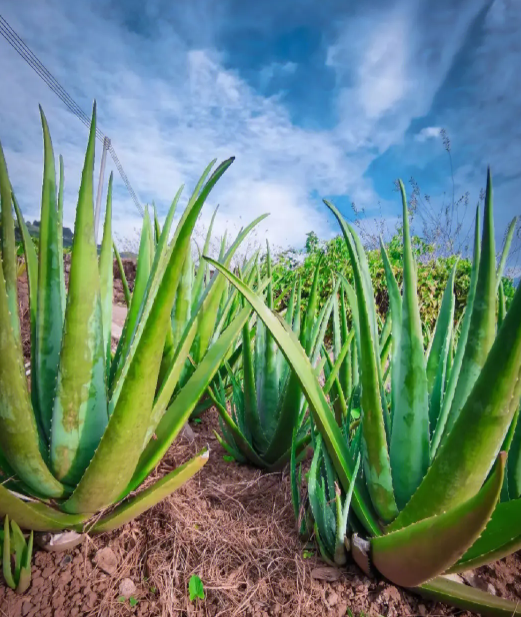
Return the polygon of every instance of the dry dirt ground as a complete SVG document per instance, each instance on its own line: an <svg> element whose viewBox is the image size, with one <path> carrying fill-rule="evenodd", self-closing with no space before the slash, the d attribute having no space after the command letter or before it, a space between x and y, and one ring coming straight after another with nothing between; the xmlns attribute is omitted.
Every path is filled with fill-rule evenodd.
<svg viewBox="0 0 521 617"><path fill-rule="evenodd" d="M187 460L207 444L210 448L210 461L190 482L160 504L117 531L88 539L79 549L59 554L35 550L32 572L32 584L26 595L18 596L0 583L0 617L137 616L231 616L268 617L291 616L313 617L354 615L397 617L419 615L471 615L425 601L380 580L366 578L353 563L340 570L323 566L312 545L306 547L297 539L287 471L269 474L225 460L223 451L212 432L218 425L216 411L210 410L193 427L194 436L184 435L175 442L155 474L159 476ZM496 564L476 571L474 582L485 588L491 584L496 594L515 600L521 596L521 560L515 555ZM197 574L204 583L205 601L189 602L188 583L192 574ZM131 579L135 587L131 599L123 600L120 589L123 579ZM21 281L21 313L26 302ZM107 557L107 551L114 563L103 564L101 557Z"/></svg>

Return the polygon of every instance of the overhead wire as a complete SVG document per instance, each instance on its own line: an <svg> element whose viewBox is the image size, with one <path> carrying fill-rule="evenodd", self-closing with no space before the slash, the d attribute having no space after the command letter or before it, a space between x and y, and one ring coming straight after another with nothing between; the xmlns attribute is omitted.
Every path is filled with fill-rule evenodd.
<svg viewBox="0 0 521 617"><path fill-rule="evenodd" d="M72 97L50 72L30 49L16 32L12 28L2 15L0 15L0 33L13 48L29 65L47 85L62 101L67 107L86 127L90 128L90 119ZM109 145L108 150L121 177L135 205L141 216L144 216L144 211L134 190L131 185L112 144ZM105 139L105 135L97 126L96 131L96 137L103 143Z"/></svg>

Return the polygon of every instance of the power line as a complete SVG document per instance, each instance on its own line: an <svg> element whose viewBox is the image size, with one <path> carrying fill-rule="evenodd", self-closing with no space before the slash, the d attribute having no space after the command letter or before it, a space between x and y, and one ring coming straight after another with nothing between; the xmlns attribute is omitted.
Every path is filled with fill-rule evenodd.
<svg viewBox="0 0 521 617"><path fill-rule="evenodd" d="M73 114L86 126L90 129L90 119L80 107L19 36L11 27L7 21L0 15L0 33L15 50L29 65L48 86L62 101ZM114 147L111 144L108 150L123 181L141 216L145 215L143 209L135 192L132 187L115 151ZM106 136L97 126L96 131L96 137L103 143Z"/></svg>
<svg viewBox="0 0 521 617"><path fill-rule="evenodd" d="M119 173L129 192L135 203L138 210L142 216L144 216L144 212L134 191L122 166L112 145L110 145L108 149Z"/></svg>

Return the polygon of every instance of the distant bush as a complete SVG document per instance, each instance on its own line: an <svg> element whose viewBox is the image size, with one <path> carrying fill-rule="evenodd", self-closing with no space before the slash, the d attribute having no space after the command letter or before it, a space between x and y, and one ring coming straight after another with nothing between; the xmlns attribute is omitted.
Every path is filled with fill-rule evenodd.
<svg viewBox="0 0 521 617"><path fill-rule="evenodd" d="M299 251L291 249L279 254L273 266L273 272L275 281L274 290L278 299L278 309L283 309L288 299L291 287L296 277L300 277L302 284L302 293L305 306L310 290L314 273L321 255L320 306L322 306L332 292L336 273L340 272L353 284L353 274L344 239L340 235L327 242L320 242L312 231L308 236L305 249ZM418 296L423 324L432 331L440 307L442 296L453 264L458 260L455 281L456 308L455 319L459 320L465 307L470 280L471 260L455 256L434 258L434 248L418 237L412 237L413 248L418 265L417 277L418 281ZM382 260L379 249L367 252L377 308L383 320L386 316L389 302ZM402 281L401 257L403 253L403 248L400 229L386 246L391 264L399 285ZM503 283L508 305L514 294L514 289L511 279L503 277Z"/></svg>

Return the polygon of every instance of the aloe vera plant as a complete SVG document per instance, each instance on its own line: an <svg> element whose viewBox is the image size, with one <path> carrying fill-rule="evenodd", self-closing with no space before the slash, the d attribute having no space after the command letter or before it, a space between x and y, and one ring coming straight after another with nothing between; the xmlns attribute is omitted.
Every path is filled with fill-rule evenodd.
<svg viewBox="0 0 521 617"><path fill-rule="evenodd" d="M169 403L177 383L177 367L184 365L192 344L186 331L176 350L176 364L170 366L158 390L158 379L172 308L178 290L183 286L183 264L190 247L190 239L199 214L210 191L234 159L223 162L211 175L209 165L182 215L171 242L168 241L173 212L182 191L177 194L153 253L150 220L146 214L136 283L124 330L114 358L110 351L112 280L111 181L108 189L106 217L99 261L94 236L93 205L93 177L96 117L94 108L78 201L68 291L65 287L62 252L63 166L60 159L59 192L56 196L55 162L47 123L42 111L44 142L44 173L38 258L35 252L8 177L4 155L0 149L0 186L2 229L0 272L0 465L2 480L0 487L0 515L7 515L23 528L41 531L90 529L97 532L110 530L132 519L174 491L208 461L207 449L137 494L121 501L137 488L158 463L186 421L249 315L249 309L243 309L198 363L184 387L179 390L173 404ZM23 238L29 285L31 340L31 382L29 391L24 370L17 305L13 204ZM118 503L115 507L90 521L93 515Z"/></svg>
<svg viewBox="0 0 521 617"><path fill-rule="evenodd" d="M405 190L400 182L403 208L404 278L402 295L391 272L387 272L392 324L392 342L389 398L383 387L378 330L374 300L365 253L356 234L332 204L325 202L341 224L354 272L357 340L360 352L363 478L355 480L355 466L349 447L307 356L285 327L241 281L215 264L247 299L277 341L299 379L315 421L339 479L346 493L352 485L352 519L359 531L351 540L352 555L364 570L374 569L396 584L485 615L512 615L521 613L516 604L448 580L441 575L489 563L521 547L518 426L516 426L521 388L521 288L517 289L509 309L496 330L496 294L497 288L493 220L492 180L488 172L482 241L480 246L478 223L476 227L473 273L467 308L452 357L453 340L451 318L454 303L450 279L428 354L424 347L416 293L415 266L412 254ZM508 478L508 501L498 501Z"/></svg>
<svg viewBox="0 0 521 617"><path fill-rule="evenodd" d="M292 501L300 535L304 538L308 538L313 531L322 557L328 564L340 566L345 565L347 561L346 545L348 534L350 509L354 483L351 484L347 493L343 490L326 449L323 447L321 435L315 436L312 429L313 441L313 459L309 470L305 477L307 486L307 500L303 498L301 489L302 479L302 466L297 467L297 460L295 454L295 445L292 449L291 468L291 483ZM360 455L358 452L353 476L357 477L360 465ZM355 439L352 443L355 451L357 442ZM345 424L343 430L349 430Z"/></svg>
<svg viewBox="0 0 521 617"><path fill-rule="evenodd" d="M22 594L27 590L30 585L31 579L31 565L33 545L33 532L31 531L28 542L19 527L15 521L9 521L9 517L6 515L4 521L4 527L2 531L0 528L0 543L2 547L2 571L4 580L7 585L18 593Z"/></svg>
<svg viewBox="0 0 521 617"><path fill-rule="evenodd" d="M270 332L259 319L256 324L255 341L252 346L249 325L245 324L242 334L242 376L228 368L228 376L232 387L228 412L226 391L222 379L217 388L213 388L212 397L220 416L221 437L216 433L221 445L239 462L248 462L261 468L275 470L282 468L290 461L293 433L296 432L295 445L297 458L304 451L310 440L307 406L298 380ZM298 280L293 284L284 318L285 323L295 337L299 339L311 362L320 371L322 366L321 353L328 320L333 306L332 297L316 316L320 269L318 265L315 274L305 315L301 321L301 288ZM268 244L266 306L270 311L274 306L270 250ZM257 281L259 290L261 285L259 272Z"/></svg>
<svg viewBox="0 0 521 617"><path fill-rule="evenodd" d="M200 258L196 269L190 249L186 254L182 269L181 281L176 291L167 332L158 381L158 385L161 391L164 383L175 383L174 390L168 387L172 402L191 377L194 371L211 346L218 341L221 334L232 323L242 308L240 297L223 277L211 276L209 265ZM149 216L145 217L140 241L139 258L134 291L130 293L121 260L117 254L118 265L129 309L126 324L121 337L116 355L129 344L128 340L145 290L144 280L148 276L155 254L162 249L161 240L164 233L169 234L175 208L174 204L162 230L155 213L153 225ZM268 215L261 215L240 232L226 251L226 236L222 239L219 260L228 267L241 244L254 227ZM212 405L212 399L205 393L191 415L197 415ZM244 274L251 278L255 258L254 254L244 265ZM216 209L211 220L204 247L206 251L210 244ZM200 189L210 171L210 165L203 175L194 194ZM228 360L236 349L234 343L226 355ZM167 404L163 391L160 398L162 405Z"/></svg>

